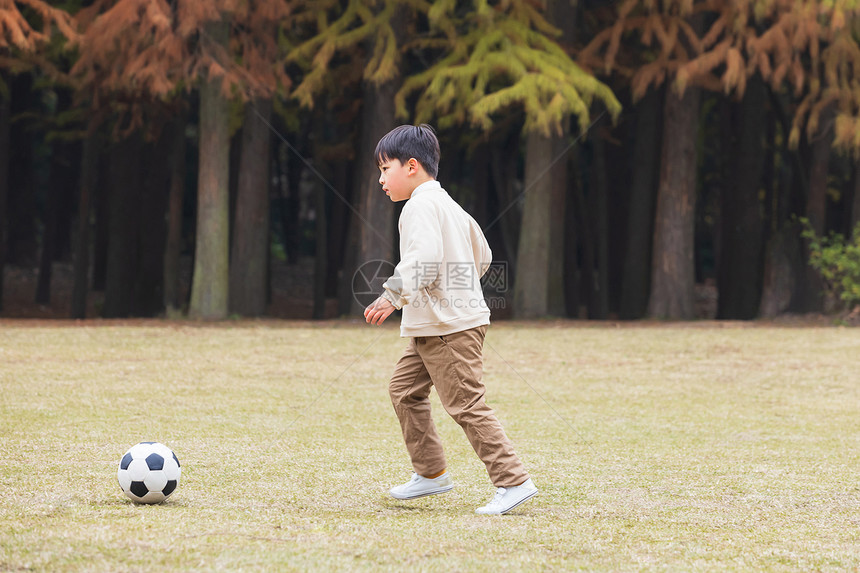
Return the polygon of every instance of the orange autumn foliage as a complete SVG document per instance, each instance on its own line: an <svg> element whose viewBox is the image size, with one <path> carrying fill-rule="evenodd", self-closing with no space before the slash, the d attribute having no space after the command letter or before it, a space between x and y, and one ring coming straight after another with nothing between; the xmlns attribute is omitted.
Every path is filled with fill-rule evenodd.
<svg viewBox="0 0 860 573"><path fill-rule="evenodd" d="M591 69L615 70L629 79L634 98L639 98L651 87L668 80L682 93L689 84L742 97L749 77L758 73L776 90L788 90L797 100L789 142L796 145L804 128L810 135L817 131L821 112L831 104L837 108L836 141L838 145L860 149L860 88L856 87L860 64L860 48L852 32L860 22L860 4L854 0L723 0L626 0L617 7L614 21L609 22L579 54L579 61ZM620 53L635 44L639 53Z"/></svg>
<svg viewBox="0 0 860 573"><path fill-rule="evenodd" d="M40 44L46 42L50 39L54 26L65 38L76 38L77 34L71 16L66 12L51 5L43 0L0 0L0 49L8 50L13 48L24 52L34 52ZM25 7L34 13L41 21L41 29L35 29L20 11L20 7Z"/></svg>
<svg viewBox="0 0 860 573"><path fill-rule="evenodd" d="M80 11L75 17L82 34L75 43L80 55L71 72L85 85L94 87L96 94L126 92L163 99L180 89L190 89L201 77L218 78L226 97L269 97L290 81L282 65L277 65L281 56L278 41L279 26L290 15L290 4L283 0L119 0L97 0L94 4ZM212 40L205 31L206 23L229 20L231 33L228 49Z"/></svg>

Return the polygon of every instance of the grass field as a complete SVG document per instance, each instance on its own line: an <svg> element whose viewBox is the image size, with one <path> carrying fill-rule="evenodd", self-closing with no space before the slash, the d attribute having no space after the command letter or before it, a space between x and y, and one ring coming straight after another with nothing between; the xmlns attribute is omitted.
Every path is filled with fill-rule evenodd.
<svg viewBox="0 0 860 573"><path fill-rule="evenodd" d="M410 467L387 394L387 380L404 346L394 325L378 328L352 323L157 323L64 325L6 321L0 329L0 570L75 571L250 570L530 571L535 570L833 570L860 570L860 329L698 323L682 325L497 324L490 328L485 349L485 380L490 398L541 493L507 516L479 517L473 511L492 497L493 487L462 433L432 397L456 486L450 494L408 502L395 501L386 491L410 476ZM140 440L159 440L173 448L183 465L182 481L173 497L159 506L135 506L120 493L115 470L123 451Z"/></svg>

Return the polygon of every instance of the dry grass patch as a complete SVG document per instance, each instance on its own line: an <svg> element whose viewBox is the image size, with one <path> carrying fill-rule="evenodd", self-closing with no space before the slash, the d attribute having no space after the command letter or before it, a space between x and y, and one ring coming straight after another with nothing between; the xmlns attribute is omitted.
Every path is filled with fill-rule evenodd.
<svg viewBox="0 0 860 573"><path fill-rule="evenodd" d="M457 486L450 494L403 503L388 497L387 488L408 478L409 466L386 390L388 376L405 345L393 327L379 329L351 324L231 323L218 326L155 323L58 326L6 321L0 331L0 570L78 571L85 570L401 570L452 571L587 569L592 570L855 570L860 568L860 380L860 329L652 325L630 328L499 324L490 329L485 350L488 394L542 493L508 516L487 518L473 512L493 495L490 483L462 433L435 402L438 421ZM182 482L170 501L160 506L135 506L123 496L114 478L119 457L131 444L151 438L171 446L183 464Z"/></svg>

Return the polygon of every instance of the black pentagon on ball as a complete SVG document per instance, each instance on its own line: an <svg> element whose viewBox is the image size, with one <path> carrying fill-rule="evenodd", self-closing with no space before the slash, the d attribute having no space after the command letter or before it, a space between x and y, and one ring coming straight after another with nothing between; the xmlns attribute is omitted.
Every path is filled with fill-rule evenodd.
<svg viewBox="0 0 860 573"><path fill-rule="evenodd" d="M171 452L174 459L177 465L177 467L181 467L181 464L180 464L178 459L175 454L176 453Z"/></svg>
<svg viewBox="0 0 860 573"><path fill-rule="evenodd" d="M127 470L132 460L133 459L131 454L130 453L126 453L121 460L120 469Z"/></svg>
<svg viewBox="0 0 860 573"><path fill-rule="evenodd" d="M177 480L168 480L167 484L162 491L162 494L166 497L170 495L177 487Z"/></svg>
<svg viewBox="0 0 860 573"><path fill-rule="evenodd" d="M162 470L164 465L164 458L160 455L156 453L151 453L146 459L147 464L150 470Z"/></svg>
<svg viewBox="0 0 860 573"><path fill-rule="evenodd" d="M137 497L140 498L144 497L149 491L147 487L144 482L138 482L136 481L131 483L129 490Z"/></svg>
<svg viewBox="0 0 860 573"><path fill-rule="evenodd" d="M140 444L146 444L151 445L156 443L158 443L153 441L150 441L146 442L140 442Z"/></svg>

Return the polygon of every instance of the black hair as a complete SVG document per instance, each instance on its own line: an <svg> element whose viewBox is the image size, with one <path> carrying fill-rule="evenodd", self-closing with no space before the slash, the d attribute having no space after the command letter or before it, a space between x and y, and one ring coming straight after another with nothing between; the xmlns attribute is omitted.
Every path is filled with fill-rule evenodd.
<svg viewBox="0 0 860 573"><path fill-rule="evenodd" d="M403 163L414 157L431 177L436 178L440 159L440 149L438 140L432 127L427 124L421 124L417 126L409 125L402 125L393 129L379 140L375 150L375 156L378 164L395 159Z"/></svg>

